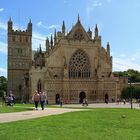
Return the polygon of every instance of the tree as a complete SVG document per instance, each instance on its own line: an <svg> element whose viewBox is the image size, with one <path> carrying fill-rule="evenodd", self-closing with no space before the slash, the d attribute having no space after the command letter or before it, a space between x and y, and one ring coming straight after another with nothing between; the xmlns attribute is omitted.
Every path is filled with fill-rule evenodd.
<svg viewBox="0 0 140 140"><path fill-rule="evenodd" d="M131 82L136 83L136 82L140 82L140 72L136 70L130 69L126 70L128 71L125 71L121 72L123 71L117 72L115 72L113 73L119 76L130 76L131 74Z"/></svg>
<svg viewBox="0 0 140 140"><path fill-rule="evenodd" d="M5 91L6 93L7 90L7 80L4 76L0 76L0 97L2 97Z"/></svg>
<svg viewBox="0 0 140 140"><path fill-rule="evenodd" d="M128 87L130 86L127 87L122 90L121 97L123 99L130 99L131 97L130 91L131 93L132 91L132 98L139 99L140 99L140 87L134 86Z"/></svg>

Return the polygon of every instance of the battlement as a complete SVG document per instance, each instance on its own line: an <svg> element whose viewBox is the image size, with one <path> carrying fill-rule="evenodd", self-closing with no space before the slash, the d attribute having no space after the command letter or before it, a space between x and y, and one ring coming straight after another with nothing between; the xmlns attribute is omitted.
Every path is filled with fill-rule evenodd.
<svg viewBox="0 0 140 140"><path fill-rule="evenodd" d="M25 35L32 36L32 24L31 19L29 22L27 26L27 29L25 30L14 30L13 27L13 23L11 19L11 17L8 22L8 35Z"/></svg>
<svg viewBox="0 0 140 140"><path fill-rule="evenodd" d="M28 29L26 30L13 30L12 28L12 32L11 30L10 34L15 35L33 35L29 32L31 31L28 31Z"/></svg>

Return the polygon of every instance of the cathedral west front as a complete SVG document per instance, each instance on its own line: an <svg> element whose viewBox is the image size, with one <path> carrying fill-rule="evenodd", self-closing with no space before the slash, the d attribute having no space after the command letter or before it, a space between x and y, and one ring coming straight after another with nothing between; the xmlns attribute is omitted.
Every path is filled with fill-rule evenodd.
<svg viewBox="0 0 140 140"><path fill-rule="evenodd" d="M66 29L65 23L63 20L62 27L62 31L56 31L55 29L54 35L49 38L46 38L46 42L45 51L40 46L38 50L33 53L32 48L32 24L30 20L27 27L26 31L16 30L13 29L13 23L11 19L9 19L8 24L8 90L12 90L15 95L19 100L23 100L30 101L33 94L36 89L39 92L45 91L47 95L49 104L59 103L61 97L65 103L82 103L84 98L88 98L87 99L89 103L99 102L103 102L107 99L109 101L115 101L120 97L121 91L125 85L127 87L127 78L115 76L112 71L112 57L110 54L110 45L108 41L106 47L102 47L102 42L101 37L99 33L97 24L93 33L90 28L86 31L81 22L79 16L78 17L77 22L67 34Z"/></svg>

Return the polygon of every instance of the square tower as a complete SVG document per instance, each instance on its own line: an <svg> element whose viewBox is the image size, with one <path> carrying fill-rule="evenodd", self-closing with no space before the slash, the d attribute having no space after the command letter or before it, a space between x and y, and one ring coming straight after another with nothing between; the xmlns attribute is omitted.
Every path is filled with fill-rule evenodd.
<svg viewBox="0 0 140 140"><path fill-rule="evenodd" d="M26 30L23 31L19 30L14 30L13 28L13 24L11 18L10 18L8 22L8 93L11 89L17 99L21 100L28 100L29 96L29 70L32 64L32 26L31 19L29 22Z"/></svg>

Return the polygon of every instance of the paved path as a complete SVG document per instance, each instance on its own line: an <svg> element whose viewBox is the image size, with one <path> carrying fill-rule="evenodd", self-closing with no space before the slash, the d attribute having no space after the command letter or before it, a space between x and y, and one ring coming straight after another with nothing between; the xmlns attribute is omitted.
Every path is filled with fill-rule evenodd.
<svg viewBox="0 0 140 140"><path fill-rule="evenodd" d="M48 108L44 110L38 109L40 110L26 111L22 112L6 113L0 113L0 123L9 122L13 121L24 120L34 118L46 116L52 115L61 114L68 112L70 112L79 111L83 109L73 109L57 108Z"/></svg>
<svg viewBox="0 0 140 140"><path fill-rule="evenodd" d="M93 103L95 104L90 104L89 103L88 108L131 108L131 104L130 103L122 104L124 103L118 103L120 104L116 103L107 103L109 104L101 103ZM79 107L77 108L82 107L84 107L80 104L66 104L62 106L65 107ZM132 106L133 104L133 108L140 109L139 104L137 103L133 103Z"/></svg>
<svg viewBox="0 0 140 140"><path fill-rule="evenodd" d="M8 113L0 113L0 123L9 122L13 121L24 120L34 118L46 116L53 115L62 114L68 112L80 111L83 110L83 106L80 104L66 104L62 106L65 107L77 107L82 109L76 109L60 108L48 108L42 111L41 109L37 110L29 111L20 112ZM115 103L111 103L107 104L103 103L95 103L93 104L88 104L90 105L86 108L114 108L129 108L131 107L129 103L124 104L122 103L119 104ZM140 109L139 104L133 103L133 108ZM53 106L57 106L59 105L55 105Z"/></svg>

